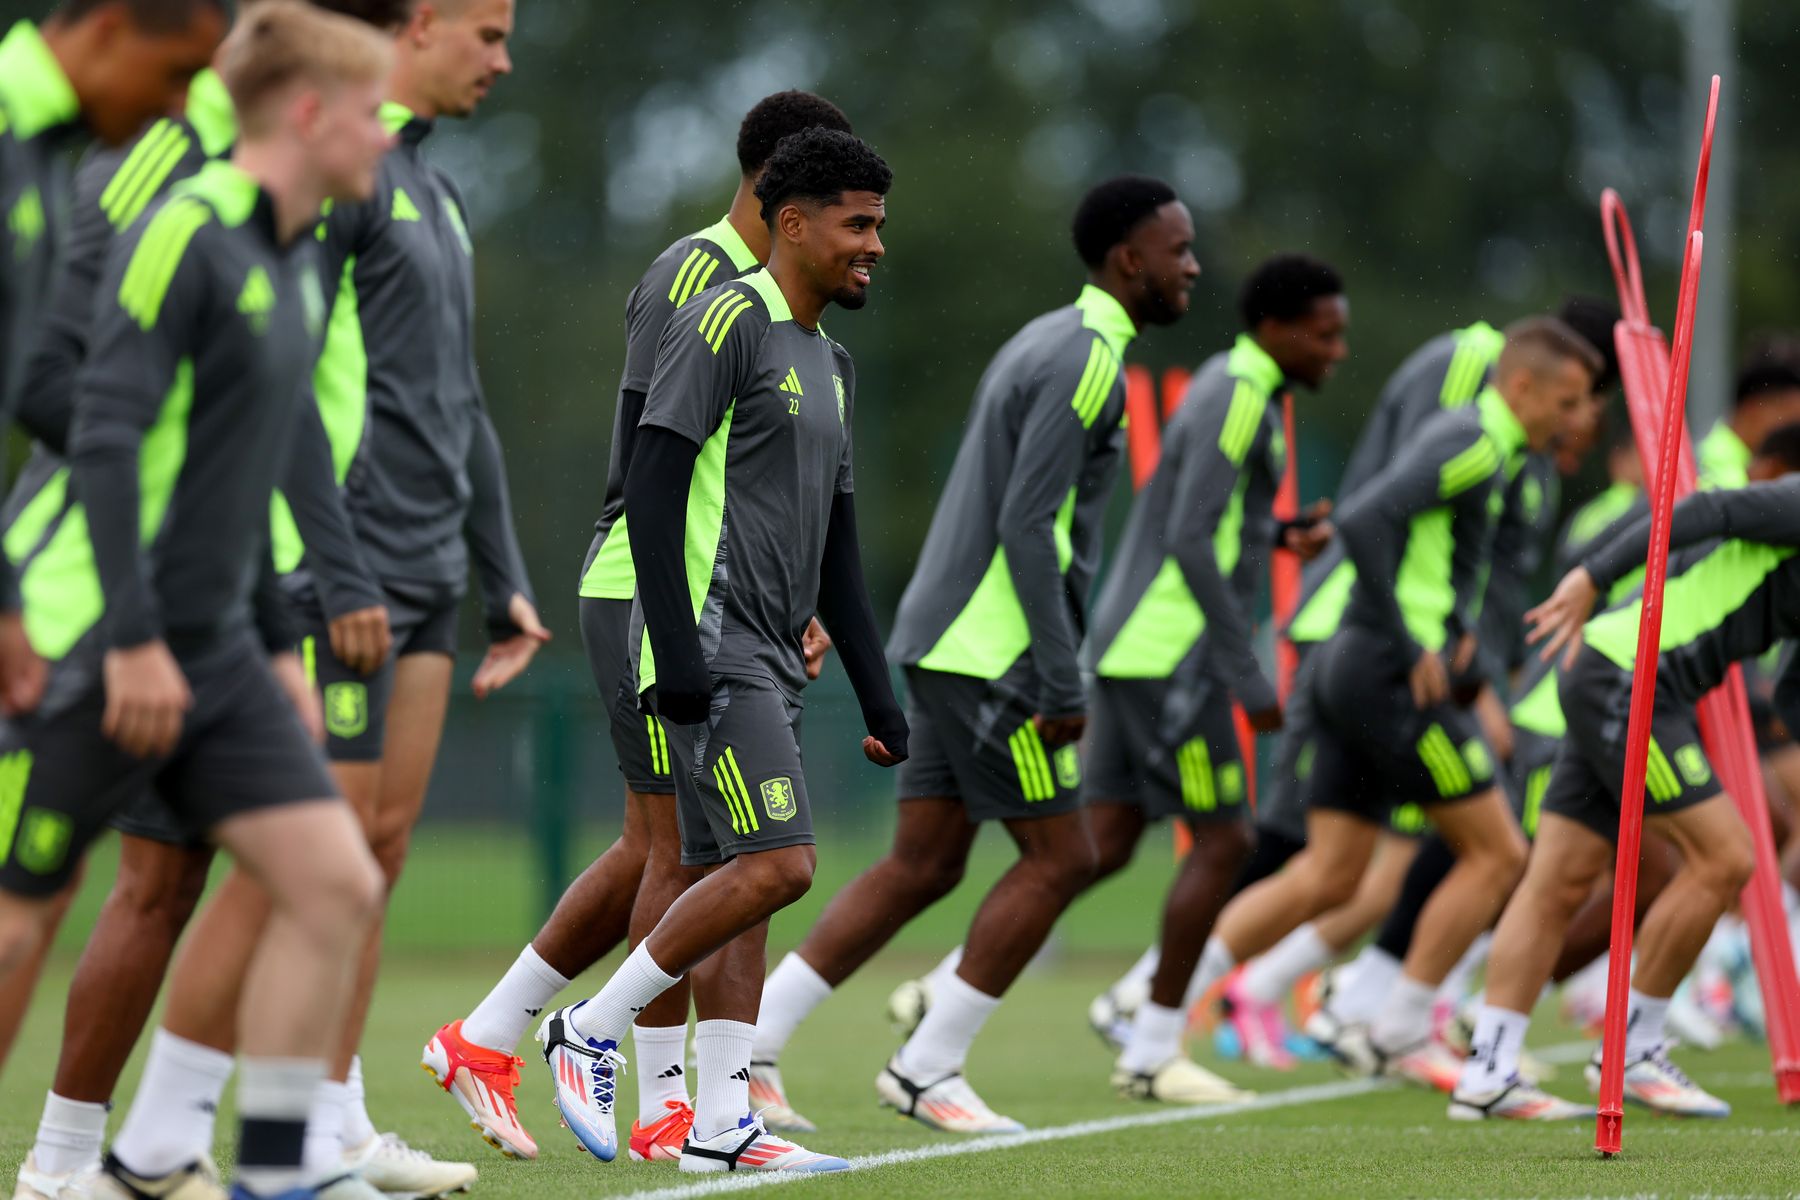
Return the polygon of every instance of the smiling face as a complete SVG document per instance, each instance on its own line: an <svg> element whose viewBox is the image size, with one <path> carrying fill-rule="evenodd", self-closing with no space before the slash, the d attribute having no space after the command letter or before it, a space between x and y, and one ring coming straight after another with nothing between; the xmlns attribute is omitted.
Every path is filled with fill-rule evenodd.
<svg viewBox="0 0 1800 1200"><path fill-rule="evenodd" d="M1255 331L1256 339L1277 363L1286 377L1315 390L1323 384L1348 353L1347 333L1349 322L1349 306L1345 295L1317 296L1302 315L1290 321L1265 318Z"/></svg>
<svg viewBox="0 0 1800 1200"><path fill-rule="evenodd" d="M824 204L797 199L785 203L775 216L776 231L794 248L795 260L818 296L845 309L859 309L866 304L874 268L886 252L879 234L886 221L885 197L873 191L852 191L841 194L834 203Z"/></svg>
<svg viewBox="0 0 1800 1200"><path fill-rule="evenodd" d="M1135 314L1144 325L1172 325L1189 311L1191 290L1202 272L1193 250L1196 233L1190 212L1178 199L1162 205L1154 214L1137 225L1123 244L1123 268L1134 275L1137 290Z"/></svg>
<svg viewBox="0 0 1800 1200"><path fill-rule="evenodd" d="M1545 451L1561 437L1576 435L1591 405L1593 375L1580 361L1566 357L1555 357L1539 363L1524 363L1502 375L1498 387L1526 431L1529 448L1535 452Z"/></svg>

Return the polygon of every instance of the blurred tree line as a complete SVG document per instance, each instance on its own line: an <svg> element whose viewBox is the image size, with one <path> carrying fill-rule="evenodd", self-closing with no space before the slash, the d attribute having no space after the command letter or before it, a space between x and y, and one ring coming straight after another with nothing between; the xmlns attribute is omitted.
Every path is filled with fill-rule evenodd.
<svg viewBox="0 0 1800 1200"><path fill-rule="evenodd" d="M588 0L521 0L514 77L502 83L476 122L447 132L437 152L469 192L479 225L483 367L535 576L554 624L571 632L574 579L599 501L622 345L622 302L640 271L670 240L719 216L734 186L733 134L744 108L772 89L807 86L837 101L896 170L884 260L870 306L827 322L859 360L858 473L867 557L878 606L890 609L905 581L956 444L971 390L989 354L1027 318L1072 299L1081 279L1066 224L1080 191L1104 175L1132 169L1169 177L1196 213L1204 272L1188 319L1140 339L1132 357L1153 366L1196 363L1232 337L1237 282L1266 253L1298 248L1338 264L1353 300L1352 358L1322 394L1300 396L1305 492L1325 493L1384 376L1418 342L1445 328L1551 306L1568 290L1611 295L1595 203L1602 186L1618 187L1635 214L1657 317L1666 325L1694 151L1685 138L1683 6L1692 0L1446 5L1430 0L1301 0L1281 5L1205 0L925 0L879 8L777 0L595 4ZM1739 332L1800 321L1800 117L1794 68L1800 64L1800 10L1789 0L1742 0L1740 69L1727 82L1722 119L1737 123L1743 169L1737 259Z"/></svg>

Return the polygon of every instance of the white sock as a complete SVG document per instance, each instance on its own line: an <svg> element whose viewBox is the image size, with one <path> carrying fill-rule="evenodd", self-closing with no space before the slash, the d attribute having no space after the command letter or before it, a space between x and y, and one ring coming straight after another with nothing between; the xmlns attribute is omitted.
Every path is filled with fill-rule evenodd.
<svg viewBox="0 0 1800 1200"><path fill-rule="evenodd" d="M245 1189L260 1196L275 1196L300 1187L306 1178L303 1157L307 1119L325 1077L325 1065L322 1059L245 1058L240 1069L238 1092L240 1132L236 1181Z"/></svg>
<svg viewBox="0 0 1800 1200"><path fill-rule="evenodd" d="M343 1137L348 1091L346 1084L326 1079L319 1084L307 1120L303 1162L307 1179L315 1184L326 1181L343 1172L345 1142Z"/></svg>
<svg viewBox="0 0 1800 1200"><path fill-rule="evenodd" d="M1470 982L1474 975L1486 961L1492 944L1492 933L1484 931L1471 945L1469 949L1447 975L1436 991L1437 1001L1454 1006L1463 1001Z"/></svg>
<svg viewBox="0 0 1800 1200"><path fill-rule="evenodd" d="M1146 1000L1136 1009L1126 1046L1119 1060L1119 1067L1138 1073L1150 1073L1180 1054L1187 1021L1186 1010L1167 1008Z"/></svg>
<svg viewBox="0 0 1800 1200"><path fill-rule="evenodd" d="M632 1031L636 1061L633 1065L638 1081L639 1103L639 1122L646 1127L668 1115L667 1103L675 1100L685 1105L689 1100L684 1061L688 1027L684 1024L672 1027L646 1027L634 1024Z"/></svg>
<svg viewBox="0 0 1800 1200"><path fill-rule="evenodd" d="M1335 956L1335 951L1322 939L1313 923L1306 923L1291 933L1266 954L1254 960L1246 969L1239 985L1241 995L1260 1006L1278 1005L1306 974L1328 964Z"/></svg>
<svg viewBox="0 0 1800 1200"><path fill-rule="evenodd" d="M1431 1028L1431 1015L1437 987L1401 974L1394 982L1371 1028L1370 1035L1371 1043L1380 1050L1391 1053L1405 1050L1428 1039Z"/></svg>
<svg viewBox="0 0 1800 1200"><path fill-rule="evenodd" d="M569 1015L568 1021L576 1034L594 1041L620 1043L640 1012L680 979L664 972L651 957L646 941L640 944L594 997Z"/></svg>
<svg viewBox="0 0 1800 1200"><path fill-rule="evenodd" d="M945 977L955 974L963 959L964 949L960 943L948 953L926 977L926 983L934 989Z"/></svg>
<svg viewBox="0 0 1800 1200"><path fill-rule="evenodd" d="M32 1153L37 1170L49 1175L66 1175L100 1162L108 1111L107 1104L69 1100L52 1092L48 1092Z"/></svg>
<svg viewBox="0 0 1800 1200"><path fill-rule="evenodd" d="M217 1109L235 1062L231 1055L185 1040L159 1028L154 1033L139 1087L112 1147L113 1154L134 1173L152 1177L166 1174L211 1154Z"/></svg>
<svg viewBox="0 0 1800 1200"><path fill-rule="evenodd" d="M1634 988L1629 991L1628 1019L1625 1044L1626 1063L1630 1063L1660 1047L1665 1040L1664 1027L1670 999L1649 997Z"/></svg>
<svg viewBox="0 0 1800 1200"><path fill-rule="evenodd" d="M1210 937L1205 945L1201 958L1183 998L1183 1010L1191 1010L1210 989L1227 975L1237 965L1235 957L1217 935Z"/></svg>
<svg viewBox="0 0 1800 1200"><path fill-rule="evenodd" d="M511 1054L523 1038L530 1024L570 981L547 964L531 945L527 945L496 985L463 1022L463 1036L480 1046Z"/></svg>
<svg viewBox="0 0 1800 1200"><path fill-rule="evenodd" d="M1530 1019L1529 1015L1484 1004L1478 1011L1469 1056L1464 1062L1457 1090L1475 1093L1492 1092L1505 1084L1517 1073L1520 1054Z"/></svg>
<svg viewBox="0 0 1800 1200"><path fill-rule="evenodd" d="M1123 977L1113 984L1110 990L1115 996L1127 996L1131 993L1147 994L1152 980L1160 965L1160 947L1154 945L1143 953Z"/></svg>
<svg viewBox="0 0 1800 1200"><path fill-rule="evenodd" d="M789 952L777 965L764 983L753 1052L754 1061L775 1063L798 1026L831 994L832 988L815 970L795 953Z"/></svg>
<svg viewBox="0 0 1800 1200"><path fill-rule="evenodd" d="M1339 986L1334 987L1329 1006L1330 1014L1343 1024L1365 1024L1374 1020L1393 985L1400 978L1401 963L1371 942L1361 951Z"/></svg>
<svg viewBox="0 0 1800 1200"><path fill-rule="evenodd" d="M346 1150L360 1147L376 1136L378 1132L367 1112L362 1059L354 1055L346 1083L346 1097L343 1113L342 1143Z"/></svg>
<svg viewBox="0 0 1800 1200"><path fill-rule="evenodd" d="M698 1082L693 1136L700 1141L715 1137L738 1124L749 1112L748 1072L755 1029L748 1023L724 1020L704 1020L696 1023L695 1032Z"/></svg>
<svg viewBox="0 0 1800 1200"><path fill-rule="evenodd" d="M953 973L939 982L930 1008L912 1036L900 1049L897 1056L902 1069L917 1083L927 1085L962 1069L972 1042L1001 1001L980 991Z"/></svg>

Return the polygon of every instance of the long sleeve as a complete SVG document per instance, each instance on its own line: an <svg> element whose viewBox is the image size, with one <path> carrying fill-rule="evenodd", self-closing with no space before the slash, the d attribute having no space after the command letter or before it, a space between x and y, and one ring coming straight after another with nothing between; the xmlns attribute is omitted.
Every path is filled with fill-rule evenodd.
<svg viewBox="0 0 1800 1200"><path fill-rule="evenodd" d="M1056 534L1057 519L1078 481L1087 452L1089 430L1069 398L1054 385L1047 385L1027 412L997 520L999 541L1030 634L1032 658L1040 681L1039 711L1050 717L1080 714L1086 705L1077 659L1078 641L1069 609Z"/></svg>
<svg viewBox="0 0 1800 1200"><path fill-rule="evenodd" d="M299 642L302 636L286 594L281 588L270 545L266 540L258 555L258 575L252 597L254 619L264 647L271 655L292 651Z"/></svg>
<svg viewBox="0 0 1800 1200"><path fill-rule="evenodd" d="M1671 525L1671 551L1716 538L1735 538L1781 545L1800 545L1800 478L1791 477L1771 483L1755 484L1736 489L1697 492L1677 503ZM1604 594L1617 579L1645 562L1653 517L1647 510L1630 523L1618 529L1586 555L1581 563Z"/></svg>
<svg viewBox="0 0 1800 1200"><path fill-rule="evenodd" d="M685 548L688 495L699 450L698 444L667 428L652 426L641 429L627 473L625 488L627 509L634 514L631 548L639 599L655 663L655 677L659 702L678 695L692 699L710 689L710 676L698 635L686 575ZM697 713L680 714L659 710L672 720L686 714L692 723L705 717L704 707Z"/></svg>
<svg viewBox="0 0 1800 1200"><path fill-rule="evenodd" d="M1175 493L1163 537L1204 616L1214 659L1240 705L1248 712L1263 712L1277 707L1276 692L1253 651L1251 619L1217 557L1220 524L1255 445L1266 437L1259 421L1251 438L1230 434L1231 416L1241 402L1234 397L1231 403L1208 403L1198 414L1201 418L1183 449ZM1238 384L1239 393L1248 385Z"/></svg>
<svg viewBox="0 0 1800 1200"><path fill-rule="evenodd" d="M468 457L471 500L464 526L483 591L486 620L490 635L498 640L518 633L508 612L513 595L520 594L535 602L513 521L503 455L496 432L485 409L477 407Z"/></svg>
<svg viewBox="0 0 1800 1200"><path fill-rule="evenodd" d="M353 528L334 472L330 445L317 405L308 395L297 407L297 425L281 487L306 548L306 558L327 620L385 603L383 592L361 556Z"/></svg>
<svg viewBox="0 0 1800 1200"><path fill-rule="evenodd" d="M1445 505L1466 492L1488 485L1499 466L1499 452L1475 429L1444 427L1413 440L1385 471L1356 492L1334 518L1338 535L1357 571L1360 594L1374 599L1384 631L1400 646L1410 648L1408 658L1416 658L1421 648L1408 626L1395 582L1410 540L1412 518L1428 510Z"/></svg>
<svg viewBox="0 0 1800 1200"><path fill-rule="evenodd" d="M108 255L91 350L79 377L69 456L74 494L83 506L105 601L108 645L134 647L163 636L163 626L141 530L140 455L147 430L155 423L177 374L177 364L198 340L205 297L204 258L207 230L183 222L188 213L174 213L170 221L153 220L133 239L117 241ZM139 259L161 268L172 259L166 288L156 289L157 280Z"/></svg>
<svg viewBox="0 0 1800 1200"><path fill-rule="evenodd" d="M862 568L852 492L840 491L834 496L821 565L818 609L858 698L867 730L893 754L905 758L910 732L893 690L887 663Z"/></svg>

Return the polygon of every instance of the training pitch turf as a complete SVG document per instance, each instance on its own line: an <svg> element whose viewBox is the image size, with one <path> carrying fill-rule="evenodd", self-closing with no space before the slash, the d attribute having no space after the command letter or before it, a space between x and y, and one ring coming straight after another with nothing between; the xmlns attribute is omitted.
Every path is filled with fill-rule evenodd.
<svg viewBox="0 0 1800 1200"><path fill-rule="evenodd" d="M1450 1124L1438 1095L1350 1082L1320 1064L1284 1075L1203 1060L1260 1093L1258 1101L1238 1111L1173 1109L1121 1101L1106 1088L1110 1059L1084 1022L1086 1002L1126 965L1150 912L1167 856L1149 853L1128 877L1072 914L1061 956L1028 974L990 1024L969 1063L969 1077L993 1105L1032 1127L1024 1138L967 1141L936 1133L877 1108L871 1082L896 1041L880 1013L891 985L932 965L924 946L946 946L1002 857L990 846L945 913L841 989L800 1033L783 1063L792 1101L822 1125L808 1147L857 1159L887 1157L847 1177L793 1182L811 1194L980 1196L1359 1196L1454 1197L1791 1195L1800 1189L1800 1111L1784 1112L1775 1102L1763 1047L1737 1044L1712 1054L1679 1051L1680 1062L1737 1109L1725 1123L1679 1123L1634 1113L1628 1117L1624 1158L1604 1163L1591 1150L1592 1128ZM404 906L364 1048L371 1109L379 1123L438 1155L472 1158L482 1169L477 1195L518 1198L640 1194L677 1196L740 1187L766 1177L736 1177L713 1185L664 1165L594 1164L558 1129L541 1060L527 1053L521 1113L544 1149L535 1164L503 1161L472 1135L456 1105L417 1068L418 1047L440 1022L464 1014L511 956L510 928L463 926L466 942L493 948L454 951L418 943L417 929L429 928L431 872L469 851L452 838L427 843L414 867L422 903ZM0 1087L0 1179L9 1183L32 1135L51 1067L70 959L60 956ZM1587 1048L1545 1021L1536 1042L1579 1058ZM825 888L868 859L846 849L821 868ZM802 933L816 901L774 933L784 948ZM1550 1086L1573 1098L1584 1091L1575 1061ZM600 976L598 968L570 992L577 995ZM129 1096L138 1065L135 1059L121 1094ZM628 1076L621 1091L634 1102L636 1085Z"/></svg>

